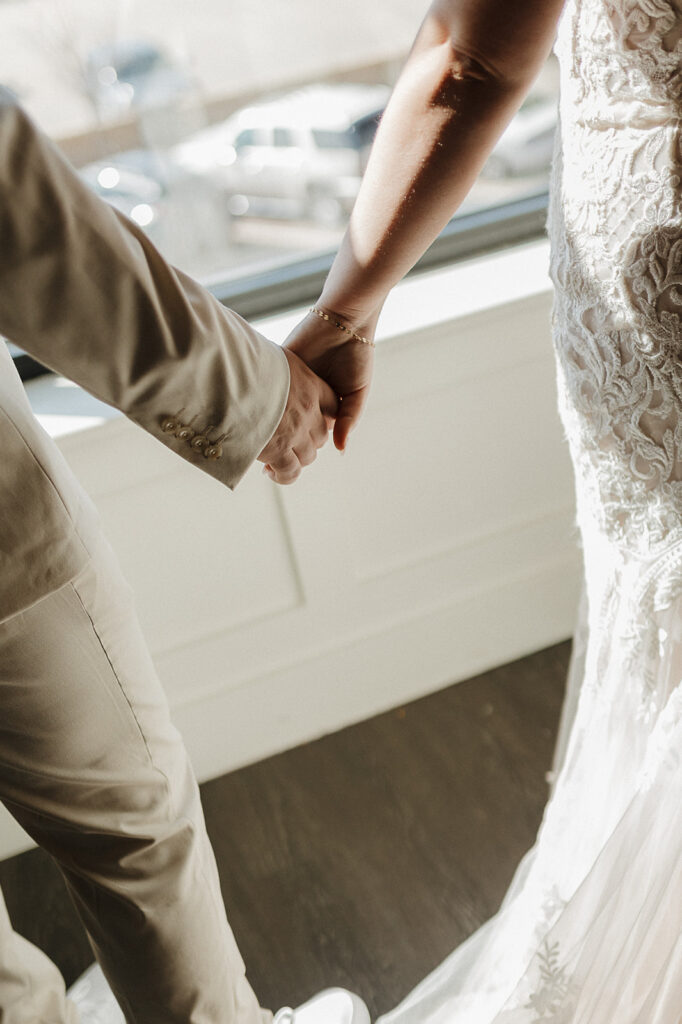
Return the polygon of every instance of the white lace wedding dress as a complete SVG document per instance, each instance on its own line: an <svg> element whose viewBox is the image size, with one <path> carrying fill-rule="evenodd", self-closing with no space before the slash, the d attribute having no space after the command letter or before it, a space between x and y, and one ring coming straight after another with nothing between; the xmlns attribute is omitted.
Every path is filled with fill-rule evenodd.
<svg viewBox="0 0 682 1024"><path fill-rule="evenodd" d="M682 0L569 0L560 24L557 47L561 68L561 137L555 158L550 230L556 299L553 323L561 414L574 462L586 581L558 748L555 782L535 847L523 861L500 910L379 1024L680 1024L682 1020L682 185Z"/></svg>

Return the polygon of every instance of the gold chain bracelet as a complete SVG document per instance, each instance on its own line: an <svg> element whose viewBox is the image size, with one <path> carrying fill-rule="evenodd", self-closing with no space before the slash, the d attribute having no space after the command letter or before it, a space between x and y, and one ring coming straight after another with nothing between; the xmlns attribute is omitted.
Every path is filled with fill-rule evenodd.
<svg viewBox="0 0 682 1024"><path fill-rule="evenodd" d="M351 339L374 348L375 344L373 340L360 335L348 327L338 320L316 307L311 307L310 311L340 330L348 334Z"/></svg>

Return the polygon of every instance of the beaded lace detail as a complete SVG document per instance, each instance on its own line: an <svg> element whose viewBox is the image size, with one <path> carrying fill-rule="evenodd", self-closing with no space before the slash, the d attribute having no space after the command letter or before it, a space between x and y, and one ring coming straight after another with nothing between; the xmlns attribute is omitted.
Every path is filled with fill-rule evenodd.
<svg viewBox="0 0 682 1024"><path fill-rule="evenodd" d="M561 411L578 472L580 515L628 552L648 554L682 530L682 3L665 0L576 0L564 11L557 46L562 65L561 135L564 145L556 149L554 198L549 223L553 252L552 273L557 289L554 317Z"/></svg>

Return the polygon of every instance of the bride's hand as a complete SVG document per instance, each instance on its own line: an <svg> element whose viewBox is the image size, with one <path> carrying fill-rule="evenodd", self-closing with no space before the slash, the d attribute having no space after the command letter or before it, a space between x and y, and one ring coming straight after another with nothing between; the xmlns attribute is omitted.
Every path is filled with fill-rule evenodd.
<svg viewBox="0 0 682 1024"><path fill-rule="evenodd" d="M327 320L311 310L286 339L285 346L293 351L320 377L325 380L341 400L333 434L335 447L341 452L345 449L349 433L357 424L367 399L372 375L374 350L372 344L377 316L372 322L361 324L339 316L324 307L318 307L332 319ZM358 340L334 325L334 321L339 321L369 343Z"/></svg>

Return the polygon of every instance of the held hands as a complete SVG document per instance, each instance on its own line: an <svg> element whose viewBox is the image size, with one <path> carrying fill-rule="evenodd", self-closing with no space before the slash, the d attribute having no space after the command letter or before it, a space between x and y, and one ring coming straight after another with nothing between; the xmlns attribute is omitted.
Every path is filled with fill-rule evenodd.
<svg viewBox="0 0 682 1024"><path fill-rule="evenodd" d="M289 364L290 378L289 394L282 418L273 436L257 458L265 464L263 472L275 482L281 484L292 484L299 476L303 468L316 460L318 449L326 443L338 410L338 400L331 388L311 371L294 352L283 349Z"/></svg>
<svg viewBox="0 0 682 1024"><path fill-rule="evenodd" d="M285 343L285 351L294 352L321 378L331 387L340 400L334 427L334 445L340 452L345 449L350 432L357 424L367 400L372 375L374 358L373 339L378 313L371 320L356 324L349 318L340 318L325 307L319 306L309 312L291 333ZM339 328L335 323L342 323L345 328Z"/></svg>
<svg viewBox="0 0 682 1024"><path fill-rule="evenodd" d="M304 468L315 460L318 450L327 442L329 431L333 429L335 447L341 452L345 449L349 434L358 421L367 400L373 367L373 335L377 318L356 327L351 320L341 321L330 311L317 307L318 312L311 311L290 334L283 349L289 363L290 385L288 400L280 423L271 440L257 458L265 464L264 471L273 481L282 484L294 483ZM343 329L334 324L344 322Z"/></svg>

